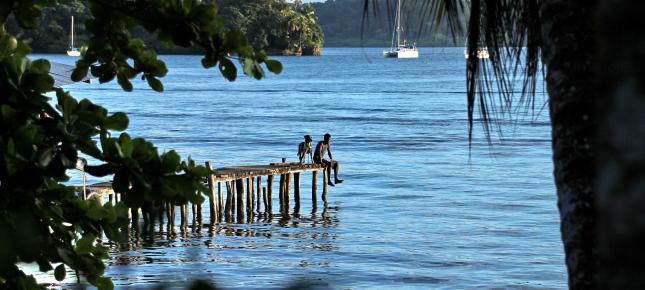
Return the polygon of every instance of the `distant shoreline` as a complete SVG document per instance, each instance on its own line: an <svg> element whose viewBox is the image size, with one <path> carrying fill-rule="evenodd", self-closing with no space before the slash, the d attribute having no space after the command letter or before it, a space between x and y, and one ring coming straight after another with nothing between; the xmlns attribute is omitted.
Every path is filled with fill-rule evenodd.
<svg viewBox="0 0 645 290"><path fill-rule="evenodd" d="M322 52L323 51L330 48L334 49L341 48L389 48L389 45L375 46L365 46L327 46L322 48ZM158 55L175 55L198 56L202 56L202 54L179 52L174 53L172 52L163 52ZM30 54L43 55L65 55L65 52L42 52L34 51ZM419 46L419 48L458 48L463 46ZM269 54L269 56L285 56L280 54ZM307 57L310 55L306 55L303 57Z"/></svg>

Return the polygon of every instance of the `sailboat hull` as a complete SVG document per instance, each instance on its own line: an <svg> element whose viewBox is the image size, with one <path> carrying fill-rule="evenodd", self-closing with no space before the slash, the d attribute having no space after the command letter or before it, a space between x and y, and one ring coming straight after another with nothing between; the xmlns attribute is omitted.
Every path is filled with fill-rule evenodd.
<svg viewBox="0 0 645 290"><path fill-rule="evenodd" d="M477 52L477 58L480 59L487 59L490 57L488 52L487 49L479 49ZM464 58L467 59L469 58L468 52L466 50L464 53Z"/></svg>
<svg viewBox="0 0 645 290"><path fill-rule="evenodd" d="M80 51L76 50L71 51L69 50L68 49L67 54L68 56L72 56L76 57L81 55Z"/></svg>
<svg viewBox="0 0 645 290"><path fill-rule="evenodd" d="M402 50L384 51L383 53L384 57L393 58L418 58L419 56L418 50L414 49L405 49L407 50Z"/></svg>

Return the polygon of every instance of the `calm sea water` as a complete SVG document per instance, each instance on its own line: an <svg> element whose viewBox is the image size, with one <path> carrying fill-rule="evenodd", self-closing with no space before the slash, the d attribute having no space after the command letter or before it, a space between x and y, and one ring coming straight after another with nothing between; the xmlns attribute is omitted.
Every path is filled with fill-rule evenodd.
<svg viewBox="0 0 645 290"><path fill-rule="evenodd" d="M309 191L311 179L308 173L302 181L303 195L302 214L286 221L277 218L246 224L221 224L215 229L166 230L163 226L150 235L133 232L129 244L112 245L107 272L119 288L147 288L163 281L179 287L192 279L208 279L227 289L265 289L282 287L300 279L337 289L544 289L565 288L566 280L550 154L550 126L546 111L519 118L504 127L504 141L488 146L478 126L469 159L466 116L465 67L461 48L421 49L421 58L412 60L382 59L380 49L326 48L322 57L278 57L285 67L282 74L258 81L241 76L236 82L225 81L216 70L203 70L198 56L164 56L170 72L163 80L166 90L161 94L151 91L143 82L136 82L134 93L125 93L115 84L76 84L66 88L79 98L88 98L112 111L126 111L130 118L129 134L153 140L161 150L175 150L198 161L213 160L216 167L245 164L267 164L285 157L295 161L297 145L305 134L312 134L316 143L327 131L333 135L333 154L341 163L345 183L330 189L328 207L312 213ZM67 57L45 56L50 59L70 63ZM538 105L544 104L544 94L537 94Z"/></svg>

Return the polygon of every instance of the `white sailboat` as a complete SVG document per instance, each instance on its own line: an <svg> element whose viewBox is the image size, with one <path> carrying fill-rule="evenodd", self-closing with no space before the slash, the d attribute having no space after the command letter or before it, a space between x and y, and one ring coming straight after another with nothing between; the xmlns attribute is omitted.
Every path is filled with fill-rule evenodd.
<svg viewBox="0 0 645 290"><path fill-rule="evenodd" d="M74 56L76 57L81 55L80 50L76 47L74 45L74 16L71 16L71 24L70 39L70 43L69 47L67 51L67 55L70 56Z"/></svg>
<svg viewBox="0 0 645 290"><path fill-rule="evenodd" d="M478 47L476 55L478 59L488 59L490 56L487 47ZM467 59L469 58L468 49L468 44L466 40L464 51L464 58Z"/></svg>
<svg viewBox="0 0 645 290"><path fill-rule="evenodd" d="M390 50L383 52L384 57L401 58L418 58L419 54L415 43L409 45L404 38L402 45L401 42L401 0L397 0L397 10L395 20L395 26L394 28L392 42Z"/></svg>
<svg viewBox="0 0 645 290"><path fill-rule="evenodd" d="M477 51L477 58L482 59L488 59L490 56L488 51L486 47L479 47ZM468 59L469 55L468 54L467 48L464 52L464 55L465 59Z"/></svg>

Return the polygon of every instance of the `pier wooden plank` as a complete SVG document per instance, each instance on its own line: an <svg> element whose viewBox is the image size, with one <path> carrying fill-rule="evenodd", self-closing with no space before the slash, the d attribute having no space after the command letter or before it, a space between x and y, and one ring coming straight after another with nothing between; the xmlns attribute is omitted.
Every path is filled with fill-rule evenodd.
<svg viewBox="0 0 645 290"><path fill-rule="evenodd" d="M265 212L271 216L272 206L273 181L276 175L280 176L280 188L279 192L280 206L280 212L287 217L289 216L292 175L295 206L293 211L298 214L300 210L300 187L302 172L312 172L312 201L313 209L315 213L317 202L318 172L323 171L322 199L326 202L328 189L327 180L327 171L324 165L316 164L303 164L296 162L287 162L283 157L283 162L264 165L254 165L232 166L213 169L211 161L206 161L205 166L214 173L202 180L209 190L207 194L211 219L211 225L218 223L224 216L229 223L234 215L239 223L243 223L247 215L251 221L255 212L261 214L261 205L264 204ZM107 195L110 203L118 203L121 199L121 195L113 193L111 182L103 182L78 188L79 191L84 189L100 196ZM203 214L201 204L190 204L191 208L187 205L179 205L181 227L185 228L188 224L189 212L192 208L193 225L202 223ZM165 209L170 225L174 220L175 204L166 204ZM141 216L138 209L130 209L129 214L132 218L133 225L136 225ZM146 224L150 222L150 212L142 208L143 217ZM262 187L262 176L266 176L266 187ZM226 190L226 197L224 197L223 186ZM162 215L165 210L161 209Z"/></svg>
<svg viewBox="0 0 645 290"><path fill-rule="evenodd" d="M324 165L312 164L288 163L274 163L269 165L256 165L240 166L224 167L215 169L214 174L217 181L228 181L251 177L274 175L278 175L290 173L305 172L321 170Z"/></svg>

